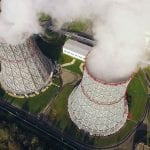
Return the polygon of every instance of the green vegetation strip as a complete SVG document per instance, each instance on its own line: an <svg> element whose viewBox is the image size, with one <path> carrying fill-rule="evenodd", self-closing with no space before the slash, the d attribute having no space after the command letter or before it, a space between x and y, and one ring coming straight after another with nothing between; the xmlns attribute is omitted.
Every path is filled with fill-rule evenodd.
<svg viewBox="0 0 150 150"><path fill-rule="evenodd" d="M150 124L150 110L148 116L149 126Z"/></svg>
<svg viewBox="0 0 150 150"><path fill-rule="evenodd" d="M5 94L4 97L6 100L10 102L14 105L26 110L31 112L33 113L37 113L41 111L49 102L53 96L57 93L58 89L58 87L51 85L46 91L41 93L38 95L34 97L27 98L21 99L9 96L8 94Z"/></svg>
<svg viewBox="0 0 150 150"><path fill-rule="evenodd" d="M91 136L83 131L78 129L70 119L67 108L68 102L68 98L70 94L74 87L71 85L66 85L59 94L56 99L51 108L49 116L50 121L61 130L61 132L67 133L69 135L73 138L78 140L83 143L93 145L97 147L109 146L114 145L120 141L131 132L138 122L142 119L145 109L146 104L148 99L147 94L146 81L145 83L143 72L140 70L138 73L130 83L127 91L130 98L129 104L130 102L129 108L132 118L129 119L124 126L120 131L115 134L111 135L107 137L97 137Z"/></svg>
<svg viewBox="0 0 150 150"><path fill-rule="evenodd" d="M145 109L145 107L147 103L148 98L147 91L148 93L147 89L146 82L144 78L144 75L141 69L138 74L136 74L134 78L130 83L128 87L128 88L127 92L130 97L131 101L129 99L130 106L129 104L129 109L132 116L131 116L133 120L138 122L139 121L140 121L143 115L143 113Z"/></svg>
<svg viewBox="0 0 150 150"><path fill-rule="evenodd" d="M71 65L65 66L64 68L69 70L75 73L82 74L81 70L80 69L81 62L82 63L84 62L78 59L76 59L72 57L65 54L62 54L61 59L60 60L61 64L69 63L74 59L75 59L75 63Z"/></svg>
<svg viewBox="0 0 150 150"><path fill-rule="evenodd" d="M60 58L60 62L61 64L70 63L73 59L73 57L71 57L65 54L62 54Z"/></svg>
<svg viewBox="0 0 150 150"><path fill-rule="evenodd" d="M80 71L80 66L82 62L81 60L76 59L75 63L72 65L70 65L63 68L65 68L73 72L80 74L82 74L81 69Z"/></svg>
<svg viewBox="0 0 150 150"><path fill-rule="evenodd" d="M86 20L80 21L82 20L77 20L75 21L74 21L68 24L68 25L67 29L71 31L80 32L85 32L90 28L92 27L92 22L90 20Z"/></svg>
<svg viewBox="0 0 150 150"><path fill-rule="evenodd" d="M60 126L61 130L65 130L66 127L70 125L68 124L71 124L71 121L70 121L68 112L67 107L68 97L72 91L74 87L72 86L74 85L66 85L62 90L58 96L57 97L51 108L50 115L50 121L51 119L54 123L55 121L55 125L57 124L59 128Z"/></svg>

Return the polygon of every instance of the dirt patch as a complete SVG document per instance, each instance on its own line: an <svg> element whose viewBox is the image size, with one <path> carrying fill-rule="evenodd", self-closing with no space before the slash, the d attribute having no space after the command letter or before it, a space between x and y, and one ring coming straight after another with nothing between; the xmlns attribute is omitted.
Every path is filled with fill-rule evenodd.
<svg viewBox="0 0 150 150"><path fill-rule="evenodd" d="M73 73L70 71L66 69L62 68L62 72L61 75L63 82L63 87L65 84L72 83L80 79L81 77L77 74Z"/></svg>

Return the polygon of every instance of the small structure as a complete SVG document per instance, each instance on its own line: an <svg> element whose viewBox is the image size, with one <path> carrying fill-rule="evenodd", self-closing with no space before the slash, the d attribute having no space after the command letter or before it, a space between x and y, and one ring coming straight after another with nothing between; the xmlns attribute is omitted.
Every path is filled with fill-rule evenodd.
<svg viewBox="0 0 150 150"><path fill-rule="evenodd" d="M74 40L69 39L69 41L68 39L64 45L63 50L64 55L65 54L71 56L80 60L85 61L85 58L87 55L92 49L93 48L87 45Z"/></svg>

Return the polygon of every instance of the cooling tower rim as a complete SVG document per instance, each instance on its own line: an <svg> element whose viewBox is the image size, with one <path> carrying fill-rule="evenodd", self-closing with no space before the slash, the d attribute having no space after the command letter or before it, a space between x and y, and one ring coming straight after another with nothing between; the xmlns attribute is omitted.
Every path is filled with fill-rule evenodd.
<svg viewBox="0 0 150 150"><path fill-rule="evenodd" d="M87 61L85 61L85 64L84 71L86 71L89 76L95 81L102 84L106 85L115 86L122 85L127 83L134 77L135 73L133 73L125 80L120 81L118 82L119 81L115 82L109 82L105 80L99 79L93 76L89 69L88 70Z"/></svg>
<svg viewBox="0 0 150 150"><path fill-rule="evenodd" d="M16 45L24 43L26 41L28 41L32 39L32 41L35 41L34 35L33 35L29 36L29 37L25 39L25 41L20 42L22 43L18 43L14 44L8 43L7 42L4 38L0 37L0 43L11 45Z"/></svg>
<svg viewBox="0 0 150 150"><path fill-rule="evenodd" d="M6 43L6 41L2 38L0 38L0 43Z"/></svg>
<svg viewBox="0 0 150 150"><path fill-rule="evenodd" d="M89 76L95 81L97 82L105 85L116 86L128 83L135 75L137 72L132 72L130 76L125 80L120 81L118 82L119 81L115 82L109 82L105 80L96 78L96 76L95 78L93 74L92 76L92 72L91 74L88 68L87 61L88 63L88 58L89 54L93 51L91 51L89 52L88 53L85 58L84 71L86 71Z"/></svg>
<svg viewBox="0 0 150 150"><path fill-rule="evenodd" d="M28 46L33 47L31 57L26 57L23 59L14 60L13 58L13 60L0 57L0 59L6 62L15 63L23 62L23 61L31 58L32 57L36 57L34 56L38 55L38 53L36 49L40 49L39 48L36 43L35 40L36 39L32 36L30 36L27 40L26 38L25 44L26 42ZM0 39L0 43L2 44L11 45L9 46L14 46L23 44L25 43L15 44L17 45L13 44L15 45L7 43L6 42L6 41L1 38Z"/></svg>

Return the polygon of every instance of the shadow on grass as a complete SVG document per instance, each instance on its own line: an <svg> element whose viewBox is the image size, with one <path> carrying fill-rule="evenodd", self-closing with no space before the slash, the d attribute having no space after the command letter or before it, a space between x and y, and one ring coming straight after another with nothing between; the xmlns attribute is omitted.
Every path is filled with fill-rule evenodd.
<svg viewBox="0 0 150 150"><path fill-rule="evenodd" d="M22 106L22 109L26 111L29 111L29 100L25 99L25 101Z"/></svg>
<svg viewBox="0 0 150 150"><path fill-rule="evenodd" d="M134 143L143 143L147 144L147 125L143 123L142 125L141 123L141 125L136 132L134 138Z"/></svg>
<svg viewBox="0 0 150 150"><path fill-rule="evenodd" d="M0 89L0 97L3 98L5 94L5 92L1 87Z"/></svg>

